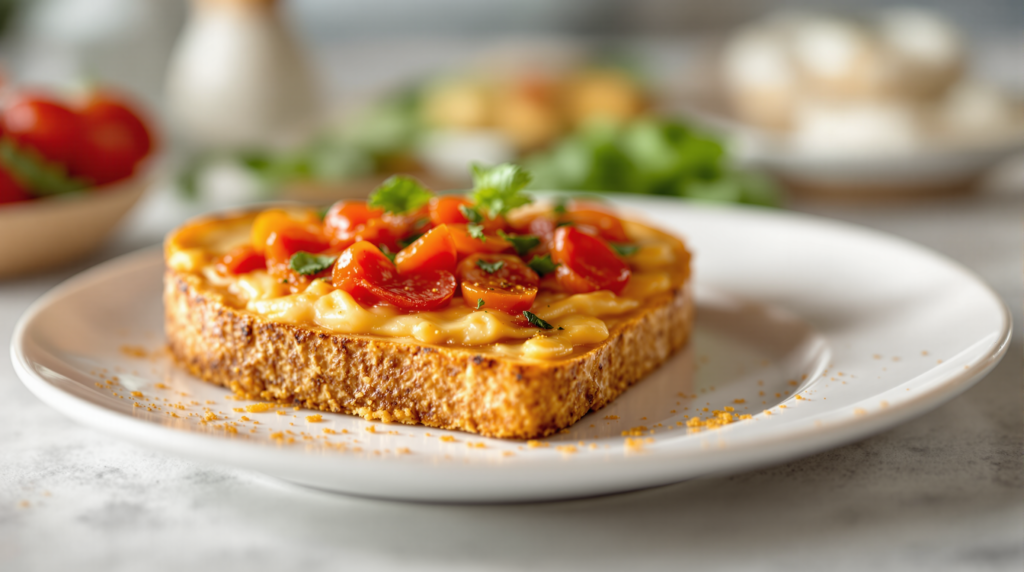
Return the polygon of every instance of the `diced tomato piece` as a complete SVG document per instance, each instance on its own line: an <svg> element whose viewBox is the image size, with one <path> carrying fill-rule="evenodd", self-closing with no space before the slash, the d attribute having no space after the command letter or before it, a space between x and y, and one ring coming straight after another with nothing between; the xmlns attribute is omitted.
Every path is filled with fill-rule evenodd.
<svg viewBox="0 0 1024 572"><path fill-rule="evenodd" d="M429 205L429 213L431 222L436 225L443 224L466 224L470 222L463 213L462 207L472 207L472 201L463 196L443 196L433 198ZM482 219L480 223L486 231L494 233L499 229L503 230L507 228L507 221L502 217L490 217L481 212Z"/></svg>
<svg viewBox="0 0 1024 572"><path fill-rule="evenodd" d="M351 245L342 253L335 265L332 278L334 286L351 294L360 304L369 306L381 302L393 305L405 311L426 311L436 309L448 304L455 293L456 283L453 273L443 270L431 270L403 275L379 249L369 242L361 241Z"/></svg>
<svg viewBox="0 0 1024 572"><path fill-rule="evenodd" d="M442 224L429 231L397 254L395 260L396 266L400 274L408 274L430 270L444 270L450 272L455 272L457 260L457 249L446 224Z"/></svg>
<svg viewBox="0 0 1024 572"><path fill-rule="evenodd" d="M253 222L251 233L251 243L256 252L264 254L269 239L272 234L286 228L298 228L314 234L322 234L321 226L316 213L310 209L305 210L287 211L280 209L269 209L260 213Z"/></svg>
<svg viewBox="0 0 1024 572"><path fill-rule="evenodd" d="M247 244L236 247L223 256L217 265L217 270L223 274L239 275L248 273L258 269L262 269L266 268L266 260L263 254L258 253L251 245Z"/></svg>
<svg viewBox="0 0 1024 572"><path fill-rule="evenodd" d="M466 305L475 308L503 311L512 314L517 314L530 309L536 297L539 285L539 276L517 256L509 254L473 254L459 263L458 270L463 298ZM489 272L485 266L494 271ZM484 301L481 307L479 300Z"/></svg>
<svg viewBox="0 0 1024 572"><path fill-rule="evenodd" d="M316 277L327 274L328 270L316 276L306 276L298 274L290 268L291 256L301 251L312 253L322 253L329 250L331 245L327 238L317 232L312 232L305 228L294 226L285 226L273 231L267 241L265 251L266 265L269 273L275 278L285 282L295 287L306 284Z"/></svg>
<svg viewBox="0 0 1024 572"><path fill-rule="evenodd" d="M597 203L575 202L570 205L568 211L561 216L560 220L571 222L582 227L587 226L592 227L597 230L597 235L606 240L614 242L629 242L629 238L625 231L620 219Z"/></svg>
<svg viewBox="0 0 1024 572"><path fill-rule="evenodd" d="M600 290L610 290L618 296L626 286L631 276L630 267L617 256L613 250L601 239L589 235L571 226L562 226L555 231L552 253L553 261L560 264L556 272L560 285L566 290L572 293L582 293Z"/></svg>
<svg viewBox="0 0 1024 572"><path fill-rule="evenodd" d="M383 209L369 207L366 201L339 201L330 208L324 218L324 232L330 237L335 248L340 250L357 241L367 241L379 246L383 244L393 251L399 250L398 242L417 230L420 221L429 222L428 212L425 207L414 212L400 215L385 213Z"/></svg>
<svg viewBox="0 0 1024 572"><path fill-rule="evenodd" d="M344 240L350 239L356 232L358 227L374 219L379 219L384 213L383 209L369 207L366 201L354 200L346 200L334 203L324 217L324 231L329 237Z"/></svg>
<svg viewBox="0 0 1024 572"><path fill-rule="evenodd" d="M475 238L471 236L468 229L468 225L462 224L448 224L448 228L455 245L457 251L460 256L465 256L477 253L499 253L512 248L512 244L495 234L490 234L484 231L484 239Z"/></svg>

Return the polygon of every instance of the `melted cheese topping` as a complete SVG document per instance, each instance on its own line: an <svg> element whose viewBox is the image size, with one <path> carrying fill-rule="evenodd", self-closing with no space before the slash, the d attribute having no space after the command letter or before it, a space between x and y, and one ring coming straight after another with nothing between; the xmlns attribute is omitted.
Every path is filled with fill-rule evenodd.
<svg viewBox="0 0 1024 572"><path fill-rule="evenodd" d="M247 242L252 216L224 220L206 221L185 227L167 241L167 264L171 269L201 277L207 285L222 295L224 304L271 321L316 328L332 333L380 336L442 346L463 346L528 360L549 360L568 356L607 339L612 326L642 308L653 299L683 284L689 275L689 255L682 243L666 234L637 223L624 222L628 234L641 247L628 260L633 270L632 278L620 297L606 291L572 295L544 289L544 281L531 311L555 327L551 331L521 324L521 320L498 311L478 310L465 305L460 297L455 297L449 307L436 311L405 314L388 304L367 308L360 305L346 292L335 288L326 280L315 280L302 291L293 293L262 270L238 276L224 276L215 270L216 260L233 247Z"/></svg>

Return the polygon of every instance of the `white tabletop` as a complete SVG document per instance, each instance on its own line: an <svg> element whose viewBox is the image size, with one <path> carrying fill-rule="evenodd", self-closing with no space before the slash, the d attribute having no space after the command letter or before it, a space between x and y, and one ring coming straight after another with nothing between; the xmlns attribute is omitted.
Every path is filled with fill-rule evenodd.
<svg viewBox="0 0 1024 572"><path fill-rule="evenodd" d="M342 496L304 489L238 470L188 461L131 445L74 424L33 397L16 378L6 351L0 354L0 400L8 410L0 420L0 570L83 570L278 569L311 571L344 567L414 567L418 570L589 569L720 568L754 570L828 569L835 570L1021 570L1024 565L1024 398L1021 391L1022 351L1019 334L1002 363L972 390L930 414L865 441L786 464L744 474L705 478L647 491L562 503L503 506L455 506L401 503ZM1021 324L1024 186L1018 176L974 194L910 204L845 206L801 200L791 207L868 225L921 242L967 265L988 281L1011 306L1016 324ZM57 282L105 258L154 243L190 210L160 190L151 194L103 251L74 269L0 284L0 347L7 347L15 321L30 303Z"/></svg>

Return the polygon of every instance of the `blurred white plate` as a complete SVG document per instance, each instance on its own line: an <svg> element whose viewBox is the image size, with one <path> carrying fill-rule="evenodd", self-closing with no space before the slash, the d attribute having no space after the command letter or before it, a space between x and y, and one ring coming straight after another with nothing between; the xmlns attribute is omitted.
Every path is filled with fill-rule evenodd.
<svg viewBox="0 0 1024 572"><path fill-rule="evenodd" d="M46 197L17 203L0 205L0 279L57 267L81 258L97 248L114 229L120 220L140 198L150 181L148 170L140 170L140 173L126 180L72 194Z"/></svg>
<svg viewBox="0 0 1024 572"><path fill-rule="evenodd" d="M307 421L310 412L285 409L249 413L223 389L199 381L171 363L162 349L162 254L155 248L111 261L70 280L40 299L21 319L13 338L12 357L19 376L40 399L80 422L134 442L194 458L255 470L294 482L346 493L429 501L526 501L580 497L662 485L714 472L742 470L795 458L860 439L922 414L969 388L1000 360L1010 338L1010 315L1001 300L974 275L947 259L906 241L847 224L770 210L692 205L660 198L632 198L621 203L663 227L683 233L694 249L698 317L691 346L605 409L590 413L566 432L533 445L421 427L375 423L344 415L323 414L322 422ZM729 407L732 415L752 415L722 428L692 432L685 426L692 414L705 418Z"/></svg>

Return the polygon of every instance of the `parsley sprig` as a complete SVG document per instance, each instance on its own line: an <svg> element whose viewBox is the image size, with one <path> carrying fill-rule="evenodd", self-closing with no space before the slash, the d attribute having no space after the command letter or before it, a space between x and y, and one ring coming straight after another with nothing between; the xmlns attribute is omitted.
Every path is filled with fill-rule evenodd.
<svg viewBox="0 0 1024 572"><path fill-rule="evenodd" d="M337 256L313 254L305 251L299 251L292 255L289 261L289 265L290 269L301 275L308 276L317 274L331 267L337 259Z"/></svg>
<svg viewBox="0 0 1024 572"><path fill-rule="evenodd" d="M402 175L395 175L390 177L374 190L369 199L369 206L383 209L387 212L395 214L402 214L413 211L427 204L434 194L413 177Z"/></svg>
<svg viewBox="0 0 1024 572"><path fill-rule="evenodd" d="M512 244L518 255L522 256L535 247L540 244L540 239L532 235L519 235L507 233L499 229L497 232L498 236Z"/></svg>
<svg viewBox="0 0 1024 572"><path fill-rule="evenodd" d="M634 254L639 250L639 246L635 244L625 243L608 242L609 246L621 257L628 257Z"/></svg>
<svg viewBox="0 0 1024 572"><path fill-rule="evenodd" d="M553 326L549 323L542 319L538 316L528 311L523 311L523 315L527 320L530 325L547 330L553 329Z"/></svg>
<svg viewBox="0 0 1024 572"><path fill-rule="evenodd" d="M504 261L500 260L493 262L487 262L481 258L476 260L476 265L487 273L492 274L504 267L505 263Z"/></svg>
<svg viewBox="0 0 1024 572"><path fill-rule="evenodd" d="M484 210L492 217L497 217L505 214L514 209L531 203L533 199L521 191L532 181L532 176L517 165L506 163L489 168L473 165L472 169L474 186L471 197L477 207Z"/></svg>
<svg viewBox="0 0 1024 572"><path fill-rule="evenodd" d="M527 263L529 267L535 271L538 275L543 276L555 271L559 264L553 262L550 254L546 254L543 256L533 256L529 262Z"/></svg>

